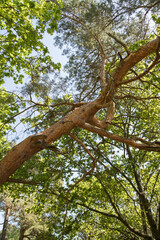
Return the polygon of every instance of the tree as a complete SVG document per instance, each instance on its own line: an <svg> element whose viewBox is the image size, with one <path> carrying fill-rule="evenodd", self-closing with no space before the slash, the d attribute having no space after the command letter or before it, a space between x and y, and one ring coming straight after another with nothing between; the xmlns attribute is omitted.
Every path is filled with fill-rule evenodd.
<svg viewBox="0 0 160 240"><path fill-rule="evenodd" d="M58 23L57 37L55 43L61 47L66 47L64 52L69 59L66 69L68 75L58 81L56 72L52 80L49 65L45 66L45 70L42 75L40 72L44 67L42 63L36 65L36 58L31 60L33 68L29 68L31 80L23 88L23 97L14 95L17 105L25 103L26 110L22 106L20 112L28 111L28 115L21 120L32 134L9 151L0 163L0 181L1 185L7 182L14 182L21 184L39 185L39 191L43 188L43 193L55 195L59 200L58 209L54 208L59 214L59 226L55 235L70 239L79 236L83 239L91 238L104 239L111 237L125 239L159 239L159 197L157 191L159 180L159 168L158 155L160 151L159 134L159 83L158 79L159 73L159 27L160 19L156 12L159 6L159 1L115 1L89 1L65 1L61 10L63 15ZM36 160L42 167L42 172L36 171L40 169L38 165L34 167ZM150 28L155 24L156 31ZM95 225L95 230L91 229L91 225ZM55 178L54 184L49 180ZM148 21L152 13L152 20ZM25 170L28 166L32 170ZM68 214L73 211L73 216Z"/></svg>
<svg viewBox="0 0 160 240"><path fill-rule="evenodd" d="M113 118L113 109L112 99L116 92L121 88L120 92L123 92L123 87L129 83L134 83L142 77L149 73L152 68L158 64L159 60L159 52L158 54L159 41L158 37L144 44L137 50L134 45L135 51L130 52L125 44L120 42L116 44L122 45L122 50L125 45L125 51L127 52L128 56L120 61L116 67L111 68L109 64L109 76L106 82L106 74L107 76L106 67L107 64L106 59L106 54L104 50L103 44L100 40L101 35L97 36L97 32L94 34L87 28L82 35L87 31L92 41L93 39L93 46L88 46L88 51L97 47L97 54L100 59L99 68L99 72L96 76L96 80L95 87L90 91L95 91L101 89L100 95L97 92L97 98L95 93L92 101L90 102L64 103L67 105L71 105L74 107L78 107L73 111L62 119L54 124L49 128L34 136L30 136L21 143L11 150L1 162L1 184L5 182L11 174L15 172L20 167L22 163L31 158L36 153L44 148L44 146L41 142L45 141L47 145L57 140L63 135L78 126L83 126L84 129L91 131L110 138L130 145L137 148L149 151L159 151L159 144L144 140L140 138L132 139L127 138L110 133L104 130L110 123ZM100 122L96 119L95 114L101 109L108 108L108 115L105 120ZM131 69L140 64L143 72L141 73L133 73ZM119 92L117 92L116 99L122 99L130 95L129 93L121 96ZM157 93L153 96L145 96L144 99L148 99L158 98ZM114 45L113 40L117 41L115 36L109 33ZM155 85L152 81L150 85L156 89ZM130 96L133 98L138 98L143 99L138 96ZM67 16L70 24L70 16ZM143 143L141 144L136 142L137 140ZM147 7L152 9L152 5ZM154 61L152 58L156 55ZM75 19L76 25L78 20ZM83 26L83 22L79 25ZM50 107L54 107L53 103ZM92 10L92 3L90 9ZM130 69L131 71L131 78L130 75ZM148 89L148 84L146 82L147 87ZM95 88L99 83L100 85ZM12 155L12 161L10 160ZM75 42L74 44L79 44ZM141 84L143 84L143 79Z"/></svg>
<svg viewBox="0 0 160 240"><path fill-rule="evenodd" d="M47 231L48 231L46 218L43 216L44 212L42 215L37 213L36 214L32 211L35 207L34 200L33 202L29 200L26 196L25 200L17 197L16 200L12 198L8 197L4 194L2 197L2 203L5 213L5 218L2 231L1 238L2 240L7 239L23 239L28 238L28 239L32 238L36 238L36 239L40 236L44 236L48 234Z"/></svg>

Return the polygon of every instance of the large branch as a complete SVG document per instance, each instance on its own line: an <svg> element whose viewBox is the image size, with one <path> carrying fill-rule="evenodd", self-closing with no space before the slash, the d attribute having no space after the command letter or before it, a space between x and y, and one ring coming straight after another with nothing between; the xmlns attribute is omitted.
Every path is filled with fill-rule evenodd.
<svg viewBox="0 0 160 240"><path fill-rule="evenodd" d="M95 114L99 109L99 107L97 107L96 100L95 102L89 103L76 109L53 125L47 129L36 135L34 135L30 136L20 143L11 149L8 153L0 162L0 185L2 185L24 162L28 160L35 154L45 148L46 148L46 144L50 144L58 139L63 135L69 133L74 127L83 125L87 119L91 114Z"/></svg>
<svg viewBox="0 0 160 240"><path fill-rule="evenodd" d="M95 126L93 126L87 123L85 123L82 127L85 129L98 134L101 136L104 136L110 139L114 140L118 142L121 142L134 147L142 150L151 151L160 152L160 145L155 143L151 143L147 142L146 144L141 144L136 142L136 140L123 137L109 132L103 129L99 128ZM143 141L145 141L144 139Z"/></svg>
<svg viewBox="0 0 160 240"><path fill-rule="evenodd" d="M116 86L117 85L122 81L124 77L130 69L136 65L139 62L143 59L148 56L154 52L157 52L160 44L160 39L158 36L157 38L140 47L136 52L132 52L129 56L122 60L114 73L112 77L113 77L116 82Z"/></svg>
<svg viewBox="0 0 160 240"><path fill-rule="evenodd" d="M107 85L102 92L99 98L99 102L101 105L103 101L103 104L105 101L108 102L112 99L113 95L114 94L117 87L121 84L124 77L128 72L128 71L132 68L139 62L151 54L155 52L158 52L160 45L160 39L158 36L157 38L153 40L142 46L135 52L130 53L125 59L121 60L119 64L113 73L110 80L109 80Z"/></svg>
<svg viewBox="0 0 160 240"><path fill-rule="evenodd" d="M159 63L159 59L160 57L158 54L155 59L144 72L131 79L121 82L123 83L120 84L124 84L123 85L137 80L142 78L143 77L148 73L150 72L153 67Z"/></svg>

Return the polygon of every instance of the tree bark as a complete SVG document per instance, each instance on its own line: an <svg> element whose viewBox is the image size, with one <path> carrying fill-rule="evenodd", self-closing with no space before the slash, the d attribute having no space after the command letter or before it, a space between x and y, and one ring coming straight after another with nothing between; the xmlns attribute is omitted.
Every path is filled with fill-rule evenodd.
<svg viewBox="0 0 160 240"><path fill-rule="evenodd" d="M24 236L26 229L23 225L21 225L20 232L19 240L23 240L24 238Z"/></svg>
<svg viewBox="0 0 160 240"><path fill-rule="evenodd" d="M96 102L92 102L78 108L73 111L58 122L54 124L49 128L45 130L39 134L30 136L20 143L11 149L8 153L0 162L0 185L2 185L24 162L28 160L35 154L45 148L42 143L42 140L45 140L46 144L49 144L55 141L60 138L63 134L66 134L70 132L74 127L83 125L85 121L92 113L94 114L101 108L97 107L97 106Z"/></svg>
<svg viewBox="0 0 160 240"><path fill-rule="evenodd" d="M10 207L6 206L5 215L3 227L2 231L1 240L5 240L6 238L7 229L8 225L8 221L10 212Z"/></svg>

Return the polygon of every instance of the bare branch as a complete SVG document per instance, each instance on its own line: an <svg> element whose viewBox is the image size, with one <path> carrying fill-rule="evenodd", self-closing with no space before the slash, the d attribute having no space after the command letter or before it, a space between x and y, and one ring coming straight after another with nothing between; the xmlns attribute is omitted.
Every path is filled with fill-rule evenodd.
<svg viewBox="0 0 160 240"><path fill-rule="evenodd" d="M3 129L4 125L8 123L13 119L21 114L34 107L36 106L34 105L33 105L29 107L16 114L11 117L6 121L4 123L0 129L1 131Z"/></svg>

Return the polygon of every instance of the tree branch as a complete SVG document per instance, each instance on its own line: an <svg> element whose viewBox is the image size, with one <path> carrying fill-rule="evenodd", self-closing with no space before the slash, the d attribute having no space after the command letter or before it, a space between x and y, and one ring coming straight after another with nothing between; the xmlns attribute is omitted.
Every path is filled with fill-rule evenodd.
<svg viewBox="0 0 160 240"><path fill-rule="evenodd" d="M124 220L124 218L117 208L111 197L106 188L102 182L98 175L96 175L96 176L98 180L102 186L109 199L110 202L113 208L117 214L117 219L121 222L132 232L138 236L143 237L145 239L151 240L151 236L147 235L149 234L144 234L139 231L136 230L136 229L129 225L129 224L125 218Z"/></svg>
<svg viewBox="0 0 160 240"><path fill-rule="evenodd" d="M160 56L156 56L155 60L151 63L149 67L141 74L138 75L134 78L124 81L123 81L118 85L122 85L127 84L142 78L143 77L148 73L150 72L153 67L159 63L159 60Z"/></svg>
<svg viewBox="0 0 160 240"><path fill-rule="evenodd" d="M131 98L139 101L146 100L156 99L160 99L160 96L155 96L151 97L153 96L145 97L141 97L135 96L128 94L129 95L119 96L114 96L115 99L120 99Z"/></svg>
<svg viewBox="0 0 160 240"><path fill-rule="evenodd" d="M159 235L156 223L154 219L152 211L150 207L150 204L144 191L144 189L142 185L140 174L136 169L135 165L135 161L129 148L129 146L127 146L127 152L130 160L131 160L133 168L135 179L136 183L140 193L139 196L140 199L142 204L143 204L143 209L144 207L145 212L150 228L151 231L153 236L156 240Z"/></svg>
<svg viewBox="0 0 160 240"><path fill-rule="evenodd" d="M151 151L160 152L160 147L159 145L154 143L150 143L150 145L146 144L140 144L138 143L133 139L126 138L118 135L113 134L109 132L99 128L91 125L87 123L86 123L81 127L92 132L99 134L100 136L104 136L113 140L124 143L126 144L142 150Z"/></svg>
<svg viewBox="0 0 160 240"><path fill-rule="evenodd" d="M22 179L8 178L7 182L15 183L19 183L32 185L36 186L40 183L27 179Z"/></svg>

